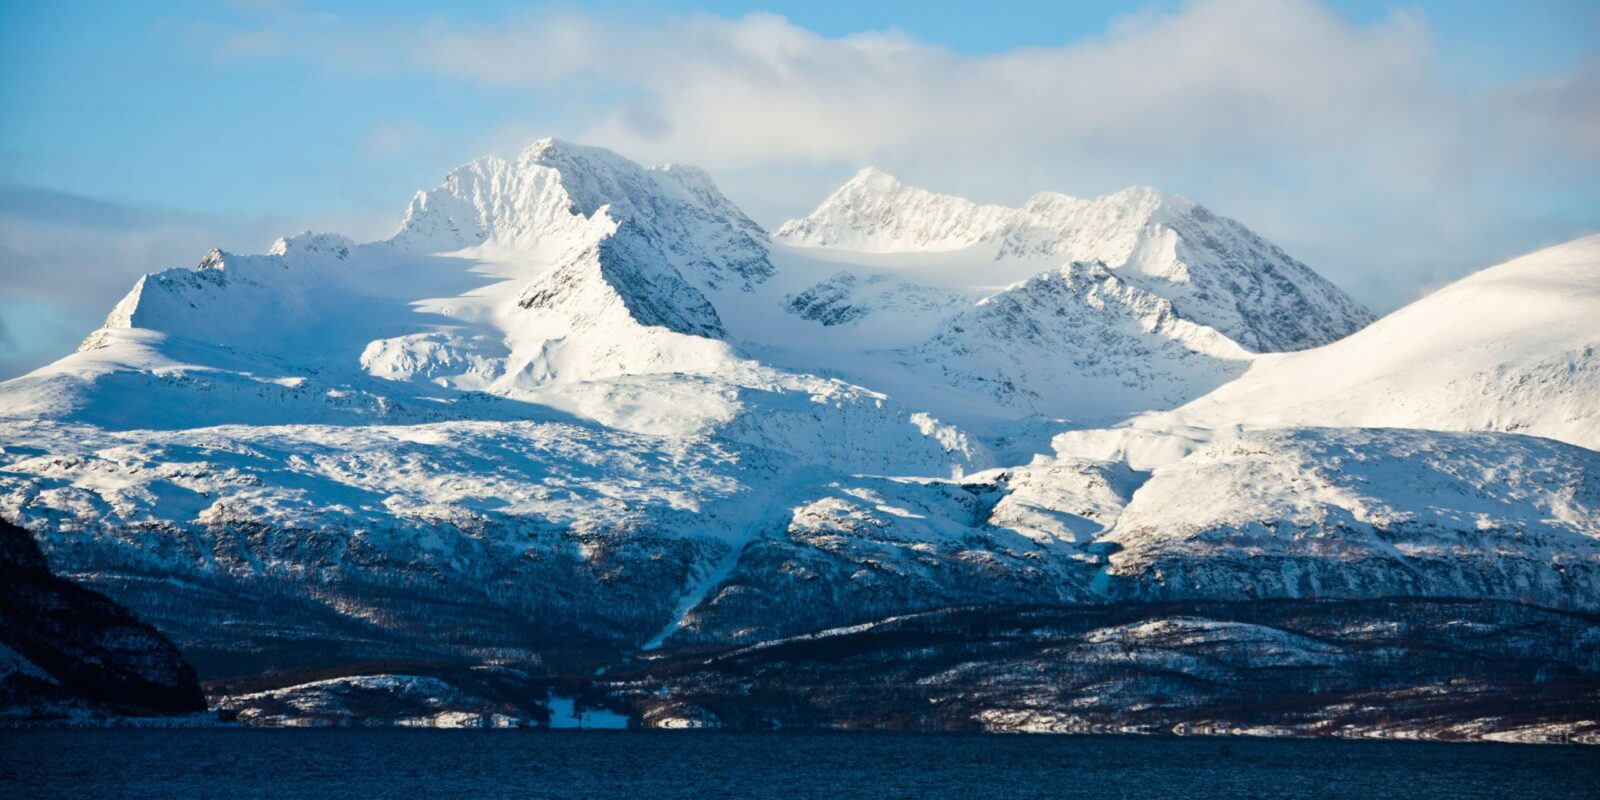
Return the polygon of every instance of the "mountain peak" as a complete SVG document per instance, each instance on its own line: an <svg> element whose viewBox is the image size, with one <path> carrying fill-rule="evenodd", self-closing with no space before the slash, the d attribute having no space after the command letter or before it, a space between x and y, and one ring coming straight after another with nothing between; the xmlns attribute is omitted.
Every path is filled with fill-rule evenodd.
<svg viewBox="0 0 1600 800"><path fill-rule="evenodd" d="M1112 199L1124 202L1139 203L1164 204L1179 202L1194 204L1191 200L1180 195L1166 192L1159 188L1150 185L1136 184L1105 196L1101 199Z"/></svg>
<svg viewBox="0 0 1600 800"><path fill-rule="evenodd" d="M1127 208L1141 214L1154 215L1164 212L1174 214L1188 214L1201 206L1193 200L1183 195L1166 192L1156 187L1145 185L1135 185L1099 198L1095 202Z"/></svg>
<svg viewBox="0 0 1600 800"><path fill-rule="evenodd" d="M1146 185L1136 185L1088 200L1052 191L1042 191L1029 198L1018 210L1018 217L1033 218L1048 224L1066 215L1079 214L1095 209L1103 209L1115 216L1131 220L1140 220L1157 216L1164 212L1172 214L1188 214L1201 206L1190 198Z"/></svg>
<svg viewBox="0 0 1600 800"><path fill-rule="evenodd" d="M629 234L648 239L689 278L711 289L731 280L747 288L773 272L766 255L766 233L722 194L704 171L679 164L647 169L610 150L545 137L524 148L512 162L489 155L452 170L438 188L416 194L393 241L420 251L443 252L482 245L512 251L532 248L585 249L627 227Z"/></svg>
<svg viewBox="0 0 1600 800"><path fill-rule="evenodd" d="M1040 192L1016 209L985 205L900 184L877 170L863 170L822 203L812 214L785 224L776 235L789 243L864 252L934 252L972 249L973 265L1001 260L1035 262L1039 269L1074 261L1102 261L1123 278L1173 302L1189 320L1215 328L1253 351L1298 350L1338 339L1372 321L1371 314L1322 277L1233 220L1217 216L1188 198L1139 184L1089 201L1056 192Z"/></svg>
<svg viewBox="0 0 1600 800"><path fill-rule="evenodd" d="M875 167L864 168L821 203L811 215L785 223L776 234L779 238L798 245L834 247L864 252L941 251L955 250L972 245L1000 224L1009 210L998 206L982 205L956 196L937 193L904 184L890 174Z"/></svg>
<svg viewBox="0 0 1600 800"><path fill-rule="evenodd" d="M841 192L847 189L852 188L883 192L892 192L902 188L903 184L891 174L875 166L869 166L860 170L841 188Z"/></svg>
<svg viewBox="0 0 1600 800"><path fill-rule="evenodd" d="M519 155L519 159L538 159L558 154L565 149L569 149L574 146L563 140L553 137L545 137L536 140L523 148Z"/></svg>
<svg viewBox="0 0 1600 800"><path fill-rule="evenodd" d="M966 248L982 241L1001 242L1001 255L1026 255L1035 243L1014 241L1019 230L1033 231L1035 236L1070 226L1085 215L1110 217L1134 228L1165 212L1181 216L1199 207L1191 199L1142 184L1090 200L1051 191L1038 192L1017 209L979 204L963 198L905 185L884 170L869 166L855 174L805 218L791 221L779 229L778 236L796 244L872 252L905 251L939 251Z"/></svg>
<svg viewBox="0 0 1600 800"><path fill-rule="evenodd" d="M348 258L352 249L358 245L352 240L339 234L317 233L308 230L301 233L277 239L268 250L268 255L277 256L288 256L292 253L315 253L326 254L340 260Z"/></svg>
<svg viewBox="0 0 1600 800"><path fill-rule="evenodd" d="M650 202L648 196L660 191L645 169L608 149L568 143L554 138L542 138L523 148L513 160L487 155L451 170L436 189L417 192L394 239L423 249L446 250L482 244L506 246L536 245L540 240L576 237L587 241L607 226L589 224L605 206L612 220Z"/></svg>

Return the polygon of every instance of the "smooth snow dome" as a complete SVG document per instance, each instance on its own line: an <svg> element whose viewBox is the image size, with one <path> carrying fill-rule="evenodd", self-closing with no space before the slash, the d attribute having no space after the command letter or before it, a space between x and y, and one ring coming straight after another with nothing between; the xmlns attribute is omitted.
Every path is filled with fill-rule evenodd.
<svg viewBox="0 0 1600 800"><path fill-rule="evenodd" d="M1482 271L1447 286L1339 342L1305 352L1259 358L1245 376L1172 413L1174 417L1196 425L1326 425L1510 431L1549 437L1600 450L1600 236L1592 236L1540 251Z"/></svg>
<svg viewBox="0 0 1600 800"><path fill-rule="evenodd" d="M1485 270L1379 322L1323 278L1244 227L1187 199L1140 187L1089 201L1045 193L1014 210L908 188L878 170L863 171L808 216L769 236L692 166L643 167L607 150L545 139L511 159L480 158L413 198L393 238L361 244L327 233L286 237L261 256L212 251L195 267L145 275L73 355L0 386L0 515L34 530L61 567L140 603L149 580L245 598L234 613L291 641L326 634L329 614L405 638L455 619L451 653L533 646L513 635L527 619L581 619L581 634L632 647L770 638L966 603L1056 603L1159 596L1434 596L1526 599L1551 607L1600 608L1595 496L1600 236ZM318 609L302 619L261 619L257 593ZM221 622L194 634L221 647L231 630ZM136 607L160 622L173 603Z"/></svg>

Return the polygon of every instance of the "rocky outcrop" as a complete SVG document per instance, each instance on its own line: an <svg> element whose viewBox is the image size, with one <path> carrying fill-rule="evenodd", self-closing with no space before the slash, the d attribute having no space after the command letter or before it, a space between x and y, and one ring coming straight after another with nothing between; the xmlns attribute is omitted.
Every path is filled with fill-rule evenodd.
<svg viewBox="0 0 1600 800"><path fill-rule="evenodd" d="M115 602L54 575L29 532L0 520L0 721L51 720L81 721L110 716L158 716L204 712L207 706L193 671L170 641Z"/></svg>

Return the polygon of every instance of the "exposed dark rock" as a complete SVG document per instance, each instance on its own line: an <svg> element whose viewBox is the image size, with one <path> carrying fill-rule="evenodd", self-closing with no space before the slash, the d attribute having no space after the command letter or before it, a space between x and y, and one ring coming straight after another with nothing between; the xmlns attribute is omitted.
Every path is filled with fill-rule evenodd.
<svg viewBox="0 0 1600 800"><path fill-rule="evenodd" d="M158 716L204 712L207 706L194 672L169 640L112 600L54 575L31 534L20 528L0 520L0 720L90 719L109 716Z"/></svg>

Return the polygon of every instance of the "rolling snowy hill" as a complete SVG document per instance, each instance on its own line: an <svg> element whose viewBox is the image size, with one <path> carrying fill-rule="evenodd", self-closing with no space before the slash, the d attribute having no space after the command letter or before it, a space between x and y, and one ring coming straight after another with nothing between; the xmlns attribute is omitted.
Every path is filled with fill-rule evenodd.
<svg viewBox="0 0 1600 800"><path fill-rule="evenodd" d="M1266 426L1319 425L1508 431L1552 438L1600 450L1600 236L1591 236L1540 251L1479 272L1432 293L1344 340L1311 351L1259 359L1245 376L1175 411L1172 415L1192 424L1214 427L1231 424Z"/></svg>

